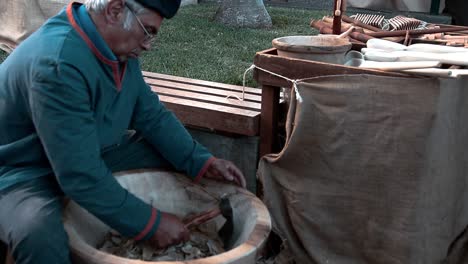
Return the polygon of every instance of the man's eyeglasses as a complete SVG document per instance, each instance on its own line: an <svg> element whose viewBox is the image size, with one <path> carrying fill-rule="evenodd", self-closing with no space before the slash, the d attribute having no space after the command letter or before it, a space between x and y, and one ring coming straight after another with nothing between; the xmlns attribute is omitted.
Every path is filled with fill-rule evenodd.
<svg viewBox="0 0 468 264"><path fill-rule="evenodd" d="M156 36L155 34L152 34L148 32L148 31L143 24L134 11L126 2L125 5L130 11L133 14L141 28L143 29L145 35L144 42L149 43L153 41Z"/></svg>

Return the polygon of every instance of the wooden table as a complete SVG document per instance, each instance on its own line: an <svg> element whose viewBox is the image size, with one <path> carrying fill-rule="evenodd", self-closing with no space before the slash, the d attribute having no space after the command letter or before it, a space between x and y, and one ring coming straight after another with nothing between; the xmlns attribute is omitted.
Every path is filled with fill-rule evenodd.
<svg viewBox="0 0 468 264"><path fill-rule="evenodd" d="M294 80L330 75L355 74L372 74L376 75L408 77L408 74L393 73L376 70L365 69L321 62L282 57L278 56L275 48L257 52L254 58L254 62L255 66ZM260 127L260 157L266 154L278 152L280 150L276 141L278 130L278 122L280 95L280 87L291 87L292 83L285 79L278 77L259 69L255 68L254 73L254 78L262 89Z"/></svg>

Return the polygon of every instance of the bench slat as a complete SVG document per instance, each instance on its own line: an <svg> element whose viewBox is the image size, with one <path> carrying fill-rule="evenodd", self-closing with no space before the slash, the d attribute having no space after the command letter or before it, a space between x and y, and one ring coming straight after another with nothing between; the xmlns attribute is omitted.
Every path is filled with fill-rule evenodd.
<svg viewBox="0 0 468 264"><path fill-rule="evenodd" d="M237 134L251 136L258 135L259 127L260 114L258 111L254 111L218 105L191 100L160 95L160 99L165 105L169 109L174 112L179 119L183 124L188 125L206 128L213 130L224 131Z"/></svg>
<svg viewBox="0 0 468 264"><path fill-rule="evenodd" d="M152 90L159 95L164 95L169 97L173 97L189 99L195 101L198 105L198 102L203 102L217 104L227 106L235 107L248 110L259 111L261 110L261 103L256 103L244 101L241 101L235 98L230 98L228 99L224 97L203 94L191 92L182 91L171 89L154 86L151 86Z"/></svg>
<svg viewBox="0 0 468 264"><path fill-rule="evenodd" d="M186 91L190 91L202 94L215 95L225 97L228 95L237 96L242 99L242 92L232 91L228 91L221 89L191 84L182 83L165 80L155 79L149 78L145 78L146 83L150 84L154 88L158 89L160 87L164 87L176 90ZM259 104L261 101L261 95L255 95L248 93L244 93L244 101L258 102Z"/></svg>
<svg viewBox="0 0 468 264"><path fill-rule="evenodd" d="M260 112L246 109L235 108L233 107L225 106L192 100L188 99L172 97L163 95L160 95L159 97L161 101L166 102L173 103L177 103L182 105L191 106L196 105L196 106L205 108L211 111L218 112L224 112L232 114L241 115L249 117L254 117L260 114L258 113Z"/></svg>
<svg viewBox="0 0 468 264"><path fill-rule="evenodd" d="M169 75L150 72L142 71L144 77L156 79L161 80L166 80L183 83L198 85L202 86L222 89L227 90L242 92L243 87L241 86L227 84L208 81L203 80L193 79L182 77ZM249 87L245 87L245 92L257 95L261 95L261 89Z"/></svg>
<svg viewBox="0 0 468 264"><path fill-rule="evenodd" d="M231 133L240 135L255 136L259 135L259 129L261 109L261 89L249 87L245 87L245 100L241 101L234 97L227 99L228 95L232 96L236 95L242 97L243 86L239 86L181 77L148 72L142 72L145 82L151 87L152 91L158 94L161 101L168 109L172 111L184 125Z"/></svg>

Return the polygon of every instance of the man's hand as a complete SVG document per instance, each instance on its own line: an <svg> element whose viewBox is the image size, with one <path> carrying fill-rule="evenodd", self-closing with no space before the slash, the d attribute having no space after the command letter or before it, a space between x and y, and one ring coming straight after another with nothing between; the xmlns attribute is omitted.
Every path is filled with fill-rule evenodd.
<svg viewBox="0 0 468 264"><path fill-rule="evenodd" d="M181 242L185 242L189 240L190 236L189 231L178 217L172 214L162 212L161 220L160 224L157 230L153 236L150 240L151 245L157 249L162 249L172 245L180 244Z"/></svg>
<svg viewBox="0 0 468 264"><path fill-rule="evenodd" d="M240 170L231 162L226 160L220 159L215 159L208 168L205 176L208 178L232 182L244 188L246 187L246 182L244 176Z"/></svg>

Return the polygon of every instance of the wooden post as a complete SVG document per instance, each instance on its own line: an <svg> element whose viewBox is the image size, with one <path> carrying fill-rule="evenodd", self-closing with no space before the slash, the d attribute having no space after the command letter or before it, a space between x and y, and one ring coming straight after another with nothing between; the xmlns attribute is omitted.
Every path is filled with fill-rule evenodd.
<svg viewBox="0 0 468 264"><path fill-rule="evenodd" d="M334 0L333 20L333 34L337 35L341 34L341 19L343 12L344 8L345 0Z"/></svg>
<svg viewBox="0 0 468 264"><path fill-rule="evenodd" d="M261 109L260 126L260 157L266 154L273 153L275 150L276 141L278 129L277 124L278 126L279 99L280 91L280 87L270 86L266 85L262 85Z"/></svg>

